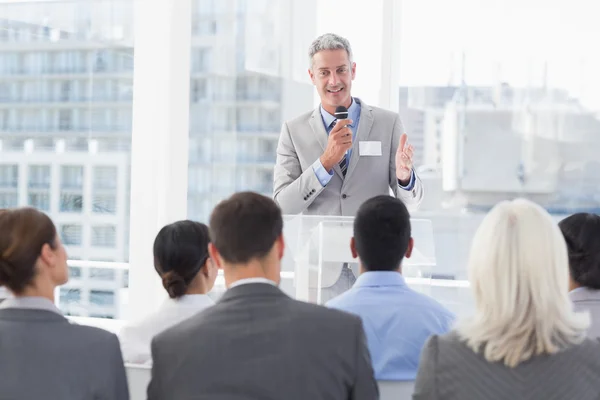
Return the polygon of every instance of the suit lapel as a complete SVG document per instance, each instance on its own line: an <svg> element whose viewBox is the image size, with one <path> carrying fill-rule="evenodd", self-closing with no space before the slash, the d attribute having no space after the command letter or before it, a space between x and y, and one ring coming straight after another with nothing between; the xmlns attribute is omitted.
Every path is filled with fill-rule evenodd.
<svg viewBox="0 0 600 400"><path fill-rule="evenodd" d="M324 126L323 121L320 110L320 104L313 112L311 118L309 122L315 136L323 151L325 151L327 146L328 136ZM341 169L337 163L333 169L340 177L340 178L344 179ZM362 111L361 113L361 119L362 117Z"/></svg>
<svg viewBox="0 0 600 400"><path fill-rule="evenodd" d="M366 104L358 99L354 98L361 103L360 119L357 133L352 145L352 153L345 180L351 175L357 164L359 160L359 142L362 141L367 140L370 134L373 123L372 109Z"/></svg>

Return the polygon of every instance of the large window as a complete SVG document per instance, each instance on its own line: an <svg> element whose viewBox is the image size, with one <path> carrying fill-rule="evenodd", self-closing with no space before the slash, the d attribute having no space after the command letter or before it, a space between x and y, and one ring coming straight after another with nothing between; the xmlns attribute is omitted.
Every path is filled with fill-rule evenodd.
<svg viewBox="0 0 600 400"><path fill-rule="evenodd" d="M61 289L61 306L65 312L74 315L89 315L89 293L97 284L96 274L90 274L86 262L101 256L120 262L127 262L129 184L133 66L133 0L64 0L44 2L0 2L0 144L0 207L33 206L48 213L53 219L70 257L77 265L71 267L73 282ZM111 286L112 293L124 286L120 275ZM119 310L116 306L101 313L119 317ZM99 289L106 288L107 282L101 279Z"/></svg>
<svg viewBox="0 0 600 400"><path fill-rule="evenodd" d="M351 92L366 104L398 112L415 151L415 167L426 189L421 209L412 216L433 222L437 264L431 274L444 278L463 279L470 241L484 213L500 200L526 196L560 217L578 211L600 212L600 161L600 58L592 45L600 33L594 1L483 0L355 1L327 0L180 0L192 8L180 21L192 25L184 54L175 45L150 58L134 36L134 0L71 0L0 2L0 117L0 208L30 205L50 214L68 251L73 280L63 288L65 301L78 296L77 307L64 310L75 315L121 317L121 294L130 291L129 303L147 294L132 282L142 276L140 286L157 280L151 257L151 241L130 243L129 236L152 231L171 216L164 204L181 204L173 215L206 222L215 204L236 191L251 190L271 196L279 132L284 122L318 107L317 91L308 78L308 46L317 35L334 31L350 39L357 71ZM161 105L159 97L133 95L137 93L159 93L189 107L189 146L182 146L176 121L160 116L185 107L133 114L137 106L149 100ZM189 60L189 74L179 74L190 84L180 100L160 83L173 81L162 60ZM187 192L171 193L164 181L180 179L186 170L171 174L169 162L188 152ZM147 68L135 78L152 77L142 88L133 86L134 56ZM128 266L130 253L148 255L144 262ZM117 267L92 262L99 259L123 263ZM153 123L139 130L141 120Z"/></svg>
<svg viewBox="0 0 600 400"><path fill-rule="evenodd" d="M305 54L311 38L316 35L317 17L316 9L305 11L311 17L300 22L294 19L294 8L291 0L216 2L201 0L192 2L192 33L190 93L190 128L188 190L188 217L206 222L212 208L217 202L238 190L251 190L270 195L272 191L272 171L279 131L284 117L307 111L313 107L313 87L305 75L299 83L294 74L279 68L280 63L295 63L300 59L304 65L293 67L306 70ZM304 7L317 5L309 0ZM217 40L203 40L214 36ZM280 50L284 48L289 49L285 54Z"/></svg>

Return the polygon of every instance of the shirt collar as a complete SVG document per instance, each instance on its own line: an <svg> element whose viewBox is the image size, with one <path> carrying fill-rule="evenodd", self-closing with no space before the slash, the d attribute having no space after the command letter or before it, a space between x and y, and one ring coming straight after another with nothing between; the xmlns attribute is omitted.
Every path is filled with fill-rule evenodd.
<svg viewBox="0 0 600 400"><path fill-rule="evenodd" d="M584 287L580 287L582 286L578 287L570 291L569 293L575 293L588 291L586 289L588 288Z"/></svg>
<svg viewBox="0 0 600 400"><path fill-rule="evenodd" d="M29 297L11 297L6 299L0 303L0 309L14 308L23 309L33 309L49 311L59 314L59 315L63 315L60 309L57 308L54 303L47 299L43 297L36 297L33 296Z"/></svg>
<svg viewBox="0 0 600 400"><path fill-rule="evenodd" d="M348 111L348 118L353 119L353 124L348 126L353 127L357 119L356 115L359 113L360 107L359 103L356 99L352 98L352 102ZM321 104L320 110L325 126L328 127L337 119L336 117L325 110Z"/></svg>
<svg viewBox="0 0 600 400"><path fill-rule="evenodd" d="M191 295L184 295L179 298L175 299L168 299L172 305L194 306L192 307L207 306L214 305L214 301L206 294L193 294Z"/></svg>
<svg viewBox="0 0 600 400"><path fill-rule="evenodd" d="M275 282L265 278L259 277L255 277L257 278L251 278L241 279L234 282L227 288L230 289L237 286L254 283L263 283L270 284L274 286L277 286Z"/></svg>
<svg viewBox="0 0 600 400"><path fill-rule="evenodd" d="M368 271L362 273L357 279L353 287L369 287L392 286L407 286L404 279L400 272L396 271Z"/></svg>

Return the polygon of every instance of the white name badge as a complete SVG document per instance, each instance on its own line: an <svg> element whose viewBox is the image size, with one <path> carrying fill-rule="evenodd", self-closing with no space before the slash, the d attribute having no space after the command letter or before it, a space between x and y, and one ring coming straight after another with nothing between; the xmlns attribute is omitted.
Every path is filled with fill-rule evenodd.
<svg viewBox="0 0 600 400"><path fill-rule="evenodd" d="M381 141L359 141L359 156L381 156L382 154L381 145Z"/></svg>

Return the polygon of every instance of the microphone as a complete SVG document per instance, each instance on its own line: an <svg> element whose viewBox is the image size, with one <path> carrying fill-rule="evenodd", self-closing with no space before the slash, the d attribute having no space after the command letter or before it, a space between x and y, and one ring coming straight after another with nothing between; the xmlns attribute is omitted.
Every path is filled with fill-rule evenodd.
<svg viewBox="0 0 600 400"><path fill-rule="evenodd" d="M346 107L342 106L338 106L336 109L334 114L337 119L347 119L349 114L348 115L348 110Z"/></svg>
<svg viewBox="0 0 600 400"><path fill-rule="evenodd" d="M336 109L334 114L337 120L346 119L347 119L349 115L348 110L346 107L342 106L338 106ZM347 155L349 151L348 149L345 154Z"/></svg>

